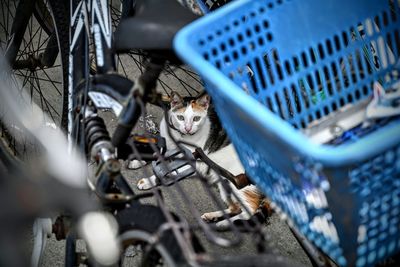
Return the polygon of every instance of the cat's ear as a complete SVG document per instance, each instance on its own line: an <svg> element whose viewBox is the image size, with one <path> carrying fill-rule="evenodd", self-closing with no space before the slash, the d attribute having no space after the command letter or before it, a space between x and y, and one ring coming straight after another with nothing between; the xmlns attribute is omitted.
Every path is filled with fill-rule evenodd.
<svg viewBox="0 0 400 267"><path fill-rule="evenodd" d="M183 106L183 99L177 92L173 91L174 92L171 92L170 102L171 108L172 109L173 109Z"/></svg>
<svg viewBox="0 0 400 267"><path fill-rule="evenodd" d="M210 103L210 99L209 95L206 94L196 100L196 104L197 104L206 110L208 109Z"/></svg>

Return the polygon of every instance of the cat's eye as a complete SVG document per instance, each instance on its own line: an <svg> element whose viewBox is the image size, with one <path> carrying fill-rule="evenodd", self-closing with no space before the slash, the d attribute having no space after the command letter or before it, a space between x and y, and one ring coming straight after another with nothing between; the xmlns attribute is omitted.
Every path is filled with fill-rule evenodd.
<svg viewBox="0 0 400 267"><path fill-rule="evenodd" d="M183 121L184 121L184 116L180 115L177 116L178 120Z"/></svg>
<svg viewBox="0 0 400 267"><path fill-rule="evenodd" d="M199 116L194 116L193 121L195 122L200 121L201 117Z"/></svg>

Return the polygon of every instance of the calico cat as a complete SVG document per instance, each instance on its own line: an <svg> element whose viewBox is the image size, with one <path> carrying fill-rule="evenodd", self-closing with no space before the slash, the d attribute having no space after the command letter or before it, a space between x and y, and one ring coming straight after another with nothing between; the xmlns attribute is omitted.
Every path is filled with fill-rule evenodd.
<svg viewBox="0 0 400 267"><path fill-rule="evenodd" d="M223 168L235 175L244 174L244 169L239 159L233 146L229 141L225 132L223 129L213 108L210 108L210 99L208 95L204 95L196 99L185 101L177 92L171 94L170 109L167 117L173 129L170 129L171 137L168 133L168 125L164 118L160 124L160 134L166 139L167 149L175 149L176 145L173 139L187 142L202 148L209 158ZM253 185L248 185L238 190L230 181L229 184L238 199L228 204L228 197L220 182L218 182L218 187L223 201L230 206L224 212L219 211L204 213L202 217L206 222L216 221L222 218L225 213L232 216L231 220L248 219L255 214L263 201L264 197L260 191ZM157 179L154 175L148 178L143 178L139 180L137 185L140 190L144 190L149 189L157 184ZM198 163L196 166L197 171L203 175L206 175L208 167L205 163ZM217 223L218 228L223 229L229 226L230 222L226 219ZM213 183L218 180L218 175L212 170L208 175ZM242 212L243 208L251 213ZM195 148L187 147L193 152ZM241 202L245 207L241 207Z"/></svg>

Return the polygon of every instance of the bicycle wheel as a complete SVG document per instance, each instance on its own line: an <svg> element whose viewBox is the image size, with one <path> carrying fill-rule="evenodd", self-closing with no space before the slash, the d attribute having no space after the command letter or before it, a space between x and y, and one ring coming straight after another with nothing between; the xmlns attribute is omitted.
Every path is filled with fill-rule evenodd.
<svg viewBox="0 0 400 267"><path fill-rule="evenodd" d="M187 66L176 66L167 63L163 71L158 80L157 88L160 93L169 96L172 91L176 91L183 96L196 96L203 91L203 86L199 76ZM132 50L128 53L117 55L117 68L119 73L124 76L131 79L137 78L144 71L144 67L147 57L146 53L140 50ZM113 29L117 27L122 15L122 0L110 0L110 10ZM130 12L124 11L124 15L128 15Z"/></svg>
<svg viewBox="0 0 400 267"><path fill-rule="evenodd" d="M121 258L120 266L151 266L164 265L168 266L178 264L182 264L186 261L174 235L171 230L164 231L157 243L153 246L149 242L153 236L159 229L160 226L167 221L161 210L157 207L149 205L136 204L118 213L116 217L119 224L120 237L124 250L123 254ZM203 252L204 250L196 236L192 235L191 243L196 252ZM140 247L140 251L135 251L138 247ZM175 264L167 264L171 262Z"/></svg>
<svg viewBox="0 0 400 267"><path fill-rule="evenodd" d="M15 61L9 62L12 70L8 74L13 82L14 87L21 92L25 92L28 98L25 105L37 104L47 116L46 122L48 126L66 128L68 79L67 78L68 48L69 33L68 29L69 13L65 1L57 1L56 5L49 0L36 0L33 13L29 19L22 41L17 53ZM23 0L0 0L0 53L4 55L9 43L14 37L13 26L14 21L18 21L17 7ZM14 125L5 125L3 117L7 111L2 110L0 114L0 138L7 146L11 154L21 159L28 157L34 149L32 145L28 144L22 133L20 136L17 129L10 130Z"/></svg>

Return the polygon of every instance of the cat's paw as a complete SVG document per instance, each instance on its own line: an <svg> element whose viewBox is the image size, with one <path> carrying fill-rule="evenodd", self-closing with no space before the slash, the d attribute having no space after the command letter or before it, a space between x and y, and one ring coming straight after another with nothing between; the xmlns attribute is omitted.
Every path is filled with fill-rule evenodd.
<svg viewBox="0 0 400 267"><path fill-rule="evenodd" d="M129 162L127 168L130 169L138 169L146 165L146 161L134 160L133 160Z"/></svg>
<svg viewBox="0 0 400 267"><path fill-rule="evenodd" d="M213 222L217 221L220 217L221 216L216 216L215 212L207 212L209 213L205 213L200 217L206 222Z"/></svg>
<svg viewBox="0 0 400 267"><path fill-rule="evenodd" d="M229 230L232 222L229 221L229 219L226 219L221 221L217 223L216 224L216 229L219 231L224 231Z"/></svg>
<svg viewBox="0 0 400 267"><path fill-rule="evenodd" d="M147 190L152 188L156 186L156 178L151 177L149 178L143 178L139 180L137 184L137 188L140 190Z"/></svg>

